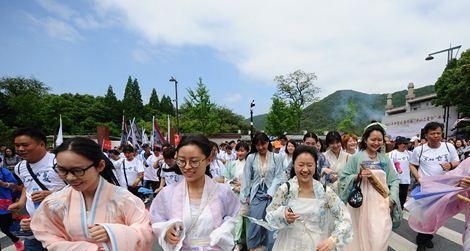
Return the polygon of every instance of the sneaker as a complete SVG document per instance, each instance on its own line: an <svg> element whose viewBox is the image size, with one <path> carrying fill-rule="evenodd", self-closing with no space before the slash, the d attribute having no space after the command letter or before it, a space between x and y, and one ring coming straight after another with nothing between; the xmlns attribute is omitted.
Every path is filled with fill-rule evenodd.
<svg viewBox="0 0 470 251"><path fill-rule="evenodd" d="M24 251L24 246L23 241L20 240L16 242L15 241L14 245L17 251Z"/></svg>
<svg viewBox="0 0 470 251"><path fill-rule="evenodd" d="M11 232L11 233L21 239L34 239L34 235L32 231L15 231Z"/></svg>
<svg viewBox="0 0 470 251"><path fill-rule="evenodd" d="M426 246L422 245L418 245L416 251L426 251Z"/></svg>
<svg viewBox="0 0 470 251"><path fill-rule="evenodd" d="M433 248L434 246L432 240L427 240L424 244L425 247L428 248Z"/></svg>

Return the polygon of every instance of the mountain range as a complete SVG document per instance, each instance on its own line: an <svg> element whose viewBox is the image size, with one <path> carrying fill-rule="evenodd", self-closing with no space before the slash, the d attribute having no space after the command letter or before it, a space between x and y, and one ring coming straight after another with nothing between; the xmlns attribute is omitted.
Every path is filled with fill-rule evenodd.
<svg viewBox="0 0 470 251"><path fill-rule="evenodd" d="M366 125L372 120L381 121L385 113L385 109L387 94L369 94L351 90L339 90L310 105L303 110L301 125L302 130L313 131L323 135L323 132L336 129L339 124L349 112L348 103L352 102L356 109L356 115L354 119L354 123L361 128ZM394 107L405 106L405 96L408 90L403 90L392 93L392 100ZM254 127L260 130L264 130L266 125L266 118L267 114L262 114L253 117ZM434 85L430 85L414 89L416 97L422 96L434 93Z"/></svg>

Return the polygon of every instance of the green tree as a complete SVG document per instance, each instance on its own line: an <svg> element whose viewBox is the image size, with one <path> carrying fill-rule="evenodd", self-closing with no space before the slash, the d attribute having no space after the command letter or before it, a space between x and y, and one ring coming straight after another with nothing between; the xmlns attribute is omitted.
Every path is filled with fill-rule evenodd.
<svg viewBox="0 0 470 251"><path fill-rule="evenodd" d="M249 130L250 126L249 125L244 119L241 115L236 114L228 108L216 106L215 111L217 120L216 121L217 124L215 133L216 132L223 133L235 133L239 130L245 131Z"/></svg>
<svg viewBox="0 0 470 251"><path fill-rule="evenodd" d="M470 116L470 102L468 102L468 97L470 97L470 50L467 50L462 53L460 58L451 60L435 84L435 90L438 97L433 101L435 105L449 106L456 106L459 113L464 117ZM470 127L469 123L463 124L459 127L469 134L470 134Z"/></svg>
<svg viewBox="0 0 470 251"><path fill-rule="evenodd" d="M169 96L163 95L160 102L160 111L165 114L173 116L175 115L175 109L172 102L171 98Z"/></svg>
<svg viewBox="0 0 470 251"><path fill-rule="evenodd" d="M160 108L160 103L157 92L156 92L155 88L152 88L152 90L148 105L150 108L156 111L158 111Z"/></svg>
<svg viewBox="0 0 470 251"><path fill-rule="evenodd" d="M285 102L280 98L275 95L272 99L272 104L269 112L266 119L266 130L269 135L282 135L286 132L296 130L296 121L292 112L292 108Z"/></svg>
<svg viewBox="0 0 470 251"><path fill-rule="evenodd" d="M144 114L143 116L144 120L149 121L151 120L153 116L159 116L157 115L161 114L160 105L159 99L156 91L153 87L149 101L144 107Z"/></svg>
<svg viewBox="0 0 470 251"><path fill-rule="evenodd" d="M181 108L181 118L183 123L182 125L183 131L195 132L200 133L207 135L217 132L217 128L216 119L217 121L216 105L211 102L209 92L206 86L202 81L202 78L200 78L196 84L197 86L195 90L188 88L188 95L185 99L185 101Z"/></svg>
<svg viewBox="0 0 470 251"><path fill-rule="evenodd" d="M2 115L2 120L5 125L9 127L41 127L43 119L39 116L39 112L42 106L42 99L47 93L49 89L45 84L35 79L29 79L21 77L12 78L8 77L0 79L0 111Z"/></svg>
<svg viewBox="0 0 470 251"><path fill-rule="evenodd" d="M317 94L320 92L320 88L316 87L313 83L317 78L314 73L308 73L301 70L297 70L293 72L286 75L279 75L274 78L274 81L277 82L277 91L275 95L281 99L287 101L292 111L296 115L294 118L297 131L300 131L300 125L302 114L302 110L307 106L313 102L318 100Z"/></svg>
<svg viewBox="0 0 470 251"><path fill-rule="evenodd" d="M129 76L125 89L123 101L122 100L123 105L124 113L127 118L131 118L135 117L136 119L140 119L142 116L143 108L142 97L139 85L137 79L132 80L131 76Z"/></svg>
<svg viewBox="0 0 470 251"><path fill-rule="evenodd" d="M122 116L122 105L120 101L117 98L115 94L111 85L110 84L105 95L103 99L102 100L105 111L104 114L106 115L106 119L109 121L119 124L121 122Z"/></svg>

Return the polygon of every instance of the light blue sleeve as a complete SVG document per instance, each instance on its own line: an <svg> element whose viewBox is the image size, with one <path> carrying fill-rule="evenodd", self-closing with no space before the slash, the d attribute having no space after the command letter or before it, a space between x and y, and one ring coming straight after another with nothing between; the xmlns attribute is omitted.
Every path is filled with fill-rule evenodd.
<svg viewBox="0 0 470 251"><path fill-rule="evenodd" d="M268 189L267 194L273 197L277 190L277 189L281 183L285 180L284 176L283 167L283 162L280 156L276 155L274 156L275 162L275 175L273 180L269 188Z"/></svg>
<svg viewBox="0 0 470 251"><path fill-rule="evenodd" d="M249 197L252 184L251 175L252 177L252 166L254 159L255 154L250 154L247 158L244 169L243 173L243 177L241 186L240 197L241 202L245 204L247 197Z"/></svg>

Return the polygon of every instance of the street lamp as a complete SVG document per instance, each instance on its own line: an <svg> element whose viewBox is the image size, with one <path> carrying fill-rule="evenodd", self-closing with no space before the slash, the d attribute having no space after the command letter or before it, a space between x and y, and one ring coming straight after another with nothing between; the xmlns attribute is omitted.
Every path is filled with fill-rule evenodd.
<svg viewBox="0 0 470 251"><path fill-rule="evenodd" d="M253 107L255 107L255 102L253 99L252 102L250 104L250 136L252 141L253 139L254 126L253 119Z"/></svg>
<svg viewBox="0 0 470 251"><path fill-rule="evenodd" d="M176 130L178 136L180 132L179 131L179 118L178 103L178 99L177 86L178 82L172 75L171 78L170 77L169 82L174 82L175 86L175 93L176 99L175 97L176 107L176 117L177 123Z"/></svg>
<svg viewBox="0 0 470 251"><path fill-rule="evenodd" d="M428 56L424 59L427 61L433 60L435 58L431 55L439 54L440 53L447 52L447 67L453 58L453 50L457 50L456 56L458 52L458 51L461 47L461 45L458 46L453 46L455 47L450 46L450 48L438 51L428 54ZM448 105L444 107L444 112L445 132L445 138L447 141L448 137L448 122L449 118L450 108Z"/></svg>

